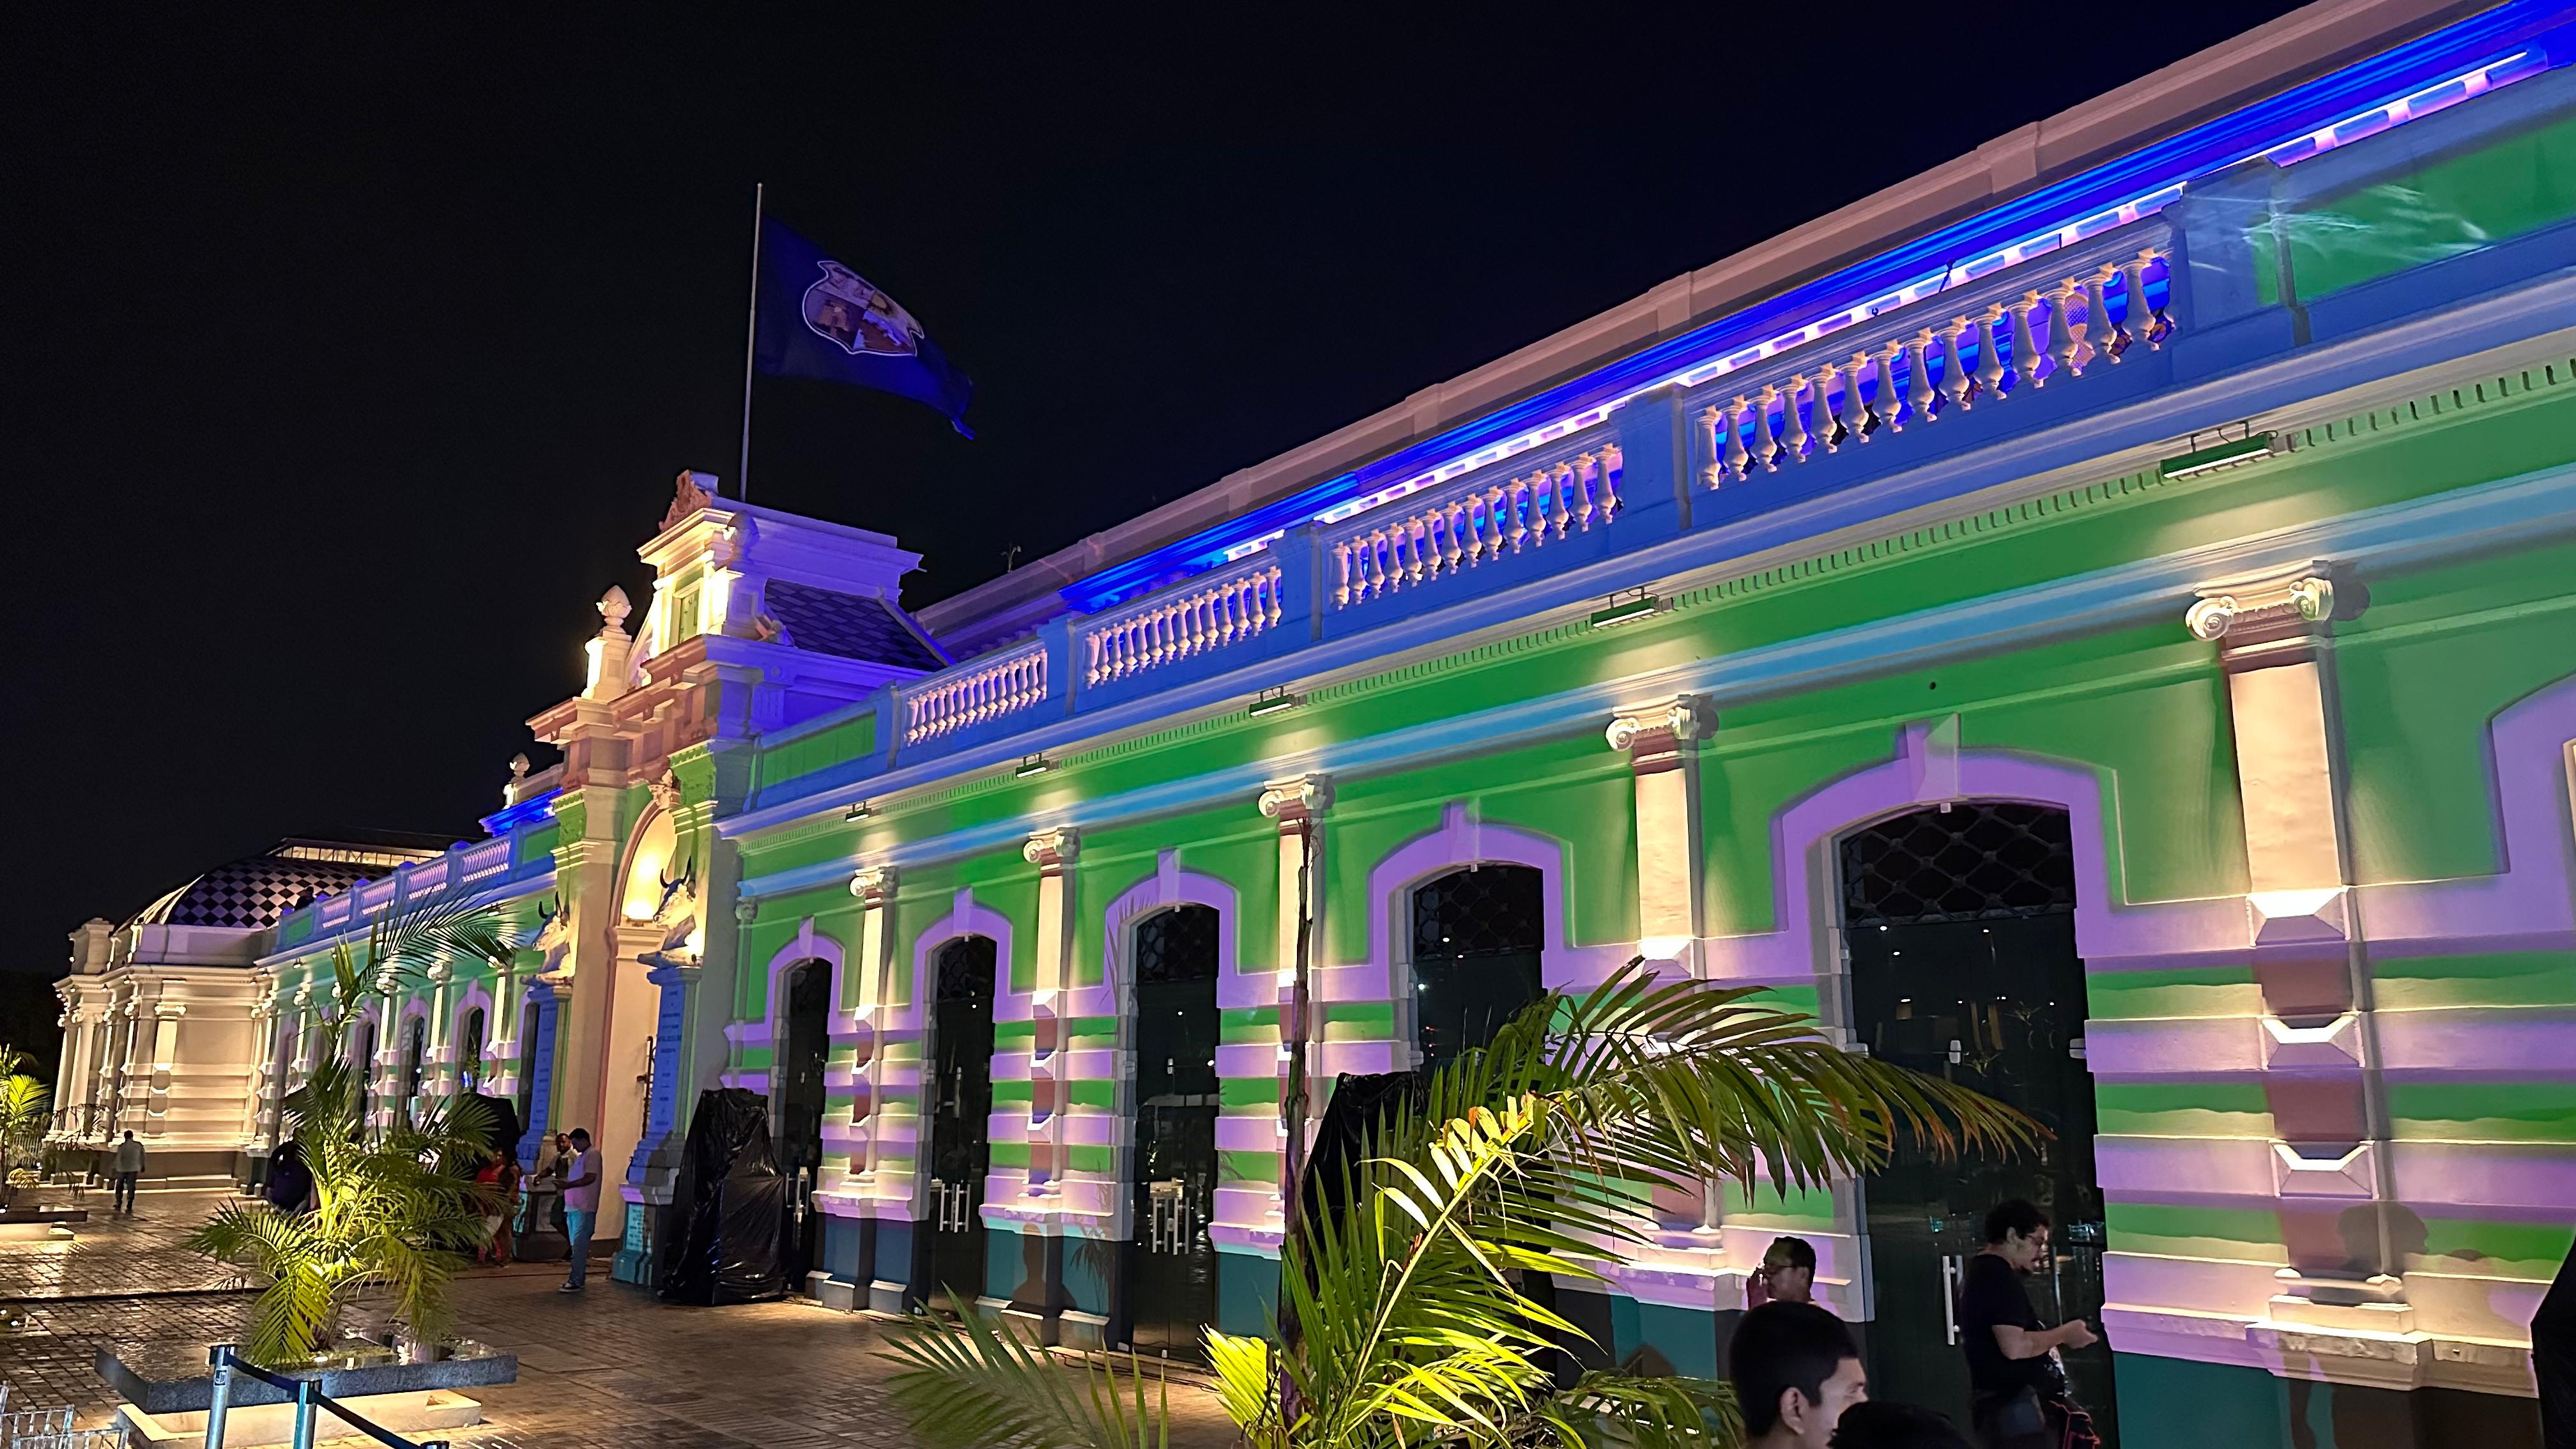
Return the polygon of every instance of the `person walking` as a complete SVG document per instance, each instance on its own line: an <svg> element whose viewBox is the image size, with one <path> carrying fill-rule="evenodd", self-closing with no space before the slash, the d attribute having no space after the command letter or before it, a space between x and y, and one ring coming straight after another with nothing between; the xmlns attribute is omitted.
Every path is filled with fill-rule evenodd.
<svg viewBox="0 0 2576 1449"><path fill-rule="evenodd" d="M1728 1345L1728 1370L1743 1420L1746 1449L1829 1449L1835 1429L1847 1409L1867 1399L1866 1373L1850 1330L1833 1314L1811 1304L1773 1302L1746 1311Z"/></svg>
<svg viewBox="0 0 2576 1449"><path fill-rule="evenodd" d="M2089 1415L2071 1399L2058 1350L2087 1348L2100 1341L2081 1318L2045 1328L2031 1306L2021 1280L2050 1261L2050 1220L2033 1204L2016 1198L1996 1205L1984 1220L1985 1247L1968 1261L1958 1306L1958 1321L1971 1382L1971 1421L1984 1449L2057 1449L2098 1444Z"/></svg>
<svg viewBox="0 0 2576 1449"><path fill-rule="evenodd" d="M589 1247L598 1210L601 1176L599 1154L594 1150L587 1130L576 1128L569 1135L570 1156L563 1184L563 1205L571 1253L568 1278L558 1291L568 1293L582 1292L586 1285Z"/></svg>
<svg viewBox="0 0 2576 1449"><path fill-rule="evenodd" d="M145 1167L145 1150L128 1129L114 1151L112 1162L114 1181L113 1211L129 1216L133 1214L138 1180Z"/></svg>

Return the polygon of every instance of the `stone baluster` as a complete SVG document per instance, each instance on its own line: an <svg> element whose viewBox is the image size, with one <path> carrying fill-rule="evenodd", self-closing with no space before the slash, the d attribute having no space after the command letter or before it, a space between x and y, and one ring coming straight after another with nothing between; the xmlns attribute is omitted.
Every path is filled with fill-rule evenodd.
<svg viewBox="0 0 2576 1449"><path fill-rule="evenodd" d="M1799 405L1799 394L1808 387L1805 375L1793 375L1781 396L1782 407L1781 460L1788 463L1804 462L1811 445L1810 433Z"/></svg>
<svg viewBox="0 0 2576 1449"><path fill-rule="evenodd" d="M1617 443L1606 443L1599 454L1600 479L1602 495L1601 515L1605 524L1612 522L1625 505L1618 492L1623 456L1622 450Z"/></svg>
<svg viewBox="0 0 2576 1449"><path fill-rule="evenodd" d="M1958 316L1946 327L1941 338L1944 364L1939 386L1947 405L1967 409L1973 406L1972 378L1966 357L1967 337L1971 324L1966 316Z"/></svg>
<svg viewBox="0 0 2576 1449"><path fill-rule="evenodd" d="M2052 367L2052 375L2063 375L2071 378L2080 376L2082 363L2071 314L2071 300L2080 293L2077 279L2068 279L2057 284L2048 294L2048 354Z"/></svg>
<svg viewBox="0 0 2576 1449"><path fill-rule="evenodd" d="M1891 397L1884 357L1874 358L1868 350L1856 351L1845 371L1845 387L1840 412L1846 439L1865 443L1874 433L1879 421L1868 405L1863 393L1863 380L1877 372L1878 395L1882 400Z"/></svg>
<svg viewBox="0 0 2576 1449"><path fill-rule="evenodd" d="M1985 314L1974 323L1980 359L1975 374L1980 396L1997 397L2005 371L1999 328L2004 321L2004 310L2001 304L1990 304Z"/></svg>
<svg viewBox="0 0 2576 1449"><path fill-rule="evenodd" d="M2120 269L2123 285L2123 314L2119 331L2119 345L2122 350L2141 341L2147 341L2152 349L2161 343L2154 333L2154 325L2146 305L2145 286L2145 270L2153 254L2142 252L2137 257L2122 263Z"/></svg>
<svg viewBox="0 0 2576 1449"><path fill-rule="evenodd" d="M1753 460L1744 438L1747 415L1752 406L1740 392L1733 399L1726 410L1723 458L1727 470L1739 483L1748 476Z"/></svg>
<svg viewBox="0 0 2576 1449"><path fill-rule="evenodd" d="M1815 442L1811 455L1831 454L1837 451L1847 435L1833 401L1834 384L1839 381L1844 384L1846 395L1856 387L1856 376L1847 379L1836 362L1828 361L1820 366L1813 384L1810 419Z"/></svg>
<svg viewBox="0 0 2576 1449"><path fill-rule="evenodd" d="M1515 478L1504 485L1506 500L1504 506L1508 522L1508 535L1512 552L1520 553L1527 532L1524 516L1526 488L1522 480Z"/></svg>
<svg viewBox="0 0 2576 1449"><path fill-rule="evenodd" d="M1553 509L1552 520L1556 536L1561 539L1574 530L1574 511L1569 496L1574 490L1574 469L1569 462L1559 462L1549 472L1548 493Z"/></svg>
<svg viewBox="0 0 2576 1449"><path fill-rule="evenodd" d="M2105 281L2117 271L2106 264L2083 279L2086 316L2081 340L2083 363L2088 365L2097 360L2118 361L2118 353L2113 344L2114 332L2110 323L2104 289Z"/></svg>
<svg viewBox="0 0 2576 1449"><path fill-rule="evenodd" d="M2041 386L2040 371L2043 355L2034 338L2031 326L2031 313L2040 303L2040 293L2031 289L2010 305L2010 333L2014 368L2020 379L2019 385L2034 388Z"/></svg>
<svg viewBox="0 0 2576 1449"><path fill-rule="evenodd" d="M1931 405L1935 395L1931 379L1930 359L1936 338L1930 328L1923 328L1902 343L1908 371L1905 411L1916 422L1929 422L1933 416ZM1894 424L1901 430L1902 422Z"/></svg>
<svg viewBox="0 0 2576 1449"><path fill-rule="evenodd" d="M1700 432L1700 454L1706 461L1699 472L1704 486L1712 489L1720 487L1724 465L1720 453L1719 434L1723 419L1718 407L1712 405L1703 409L1697 419Z"/></svg>

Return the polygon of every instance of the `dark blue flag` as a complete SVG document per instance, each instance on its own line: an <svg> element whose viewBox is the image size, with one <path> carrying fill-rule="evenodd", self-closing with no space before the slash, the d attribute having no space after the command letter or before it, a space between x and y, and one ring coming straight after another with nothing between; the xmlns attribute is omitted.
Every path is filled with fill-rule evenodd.
<svg viewBox="0 0 2576 1449"><path fill-rule="evenodd" d="M888 295L790 229L770 219L763 224L755 358L760 371L773 375L830 381L894 393L923 402L947 415L959 433L973 437L963 418L972 386L910 315Z"/></svg>

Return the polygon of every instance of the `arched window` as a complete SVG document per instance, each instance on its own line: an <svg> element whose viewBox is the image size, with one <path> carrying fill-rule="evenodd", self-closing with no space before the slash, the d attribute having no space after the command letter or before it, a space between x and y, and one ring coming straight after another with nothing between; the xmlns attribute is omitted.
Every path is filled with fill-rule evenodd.
<svg viewBox="0 0 2576 1449"><path fill-rule="evenodd" d="M468 1095L480 1092L486 1082L482 1060L486 1043L487 1026L485 1010L479 1006L468 1010L458 1060L460 1092Z"/></svg>
<svg viewBox="0 0 2576 1449"><path fill-rule="evenodd" d="M1432 1070L1459 1054L1489 1044L1496 1032L1524 1007L1544 994L1541 969L1546 878L1539 869L1518 865L1477 864L1449 872L1418 885L1411 896L1412 954L1416 991L1416 1038L1425 1070Z"/></svg>

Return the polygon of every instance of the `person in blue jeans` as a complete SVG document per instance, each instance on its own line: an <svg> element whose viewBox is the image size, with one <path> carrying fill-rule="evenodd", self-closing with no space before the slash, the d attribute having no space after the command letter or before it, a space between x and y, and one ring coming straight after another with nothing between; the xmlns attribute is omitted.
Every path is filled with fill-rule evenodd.
<svg viewBox="0 0 2576 1449"><path fill-rule="evenodd" d="M558 1290L567 1293L582 1292L586 1284L589 1248L600 1201L601 1176L599 1158L586 1129L575 1128L569 1135L573 1158L566 1166L563 1187L563 1204L571 1254L568 1279Z"/></svg>
<svg viewBox="0 0 2576 1449"><path fill-rule="evenodd" d="M145 1150L129 1129L115 1149L112 1162L114 1181L114 1212L133 1215L137 1183L145 1165Z"/></svg>

